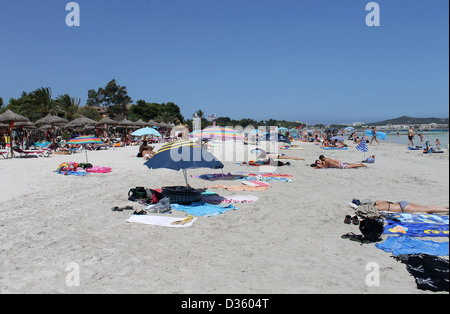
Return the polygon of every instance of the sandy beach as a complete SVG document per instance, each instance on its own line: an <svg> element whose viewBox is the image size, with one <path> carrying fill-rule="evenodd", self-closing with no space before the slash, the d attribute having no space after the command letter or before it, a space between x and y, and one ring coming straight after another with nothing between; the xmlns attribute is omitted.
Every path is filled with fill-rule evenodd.
<svg viewBox="0 0 450 314"><path fill-rule="evenodd" d="M60 175L53 171L64 161L85 162L85 153L80 153L68 156L54 155L48 158L19 158L0 161L0 293L115 293L248 294L357 293L418 294L429 293L417 289L414 279L402 264L372 244L361 245L357 242L341 239L341 235L351 232L359 234L358 226L343 224L344 217L354 211L347 205L353 198L396 201L407 200L417 204L449 206L449 153L424 155L421 151L410 151L403 145L387 143L370 146L367 155L376 155L376 162L363 169L315 169L308 166L321 154L347 162L361 162L364 154L355 150L355 144L349 143L348 151L325 151L313 143L293 142L304 150L283 150L286 155L302 157L307 161L292 161L290 166L279 167L276 171L293 175L293 182L270 182L273 186L266 191L235 192L217 189L217 193L224 196L239 194L258 196L257 202L233 204L239 208L213 217L199 217L190 228L170 228L126 222L133 211L113 212L111 207L131 205L138 210L146 206L128 200L128 190L138 186L155 189L165 186L184 185L183 173L170 170L149 170L136 155L138 146L88 152L89 162L96 166L112 167L112 173L90 175L81 177ZM366 264L374 262L380 266L380 286L368 286ZM241 181L208 181L190 176L189 183L196 188L205 188L213 184L236 185ZM78 265L80 276L79 286L69 286L66 281L71 265ZM255 171L253 167L237 165L237 161L225 161L224 173L242 170ZM218 172L210 169L195 169L187 173L194 176ZM173 211L171 217L188 217L184 212Z"/></svg>

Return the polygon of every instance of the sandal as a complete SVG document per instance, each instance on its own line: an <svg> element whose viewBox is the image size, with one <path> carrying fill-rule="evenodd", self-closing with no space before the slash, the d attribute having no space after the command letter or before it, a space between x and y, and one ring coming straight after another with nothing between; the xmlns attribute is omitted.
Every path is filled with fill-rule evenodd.
<svg viewBox="0 0 450 314"><path fill-rule="evenodd" d="M358 216L355 215L355 216L351 218L353 224L355 225L359 225L359 221Z"/></svg>
<svg viewBox="0 0 450 314"><path fill-rule="evenodd" d="M141 211L135 210L133 214L136 215L145 215L148 213L144 210L139 210Z"/></svg>
<svg viewBox="0 0 450 314"><path fill-rule="evenodd" d="M352 217L349 215L347 215L344 220L344 223L347 224L351 224L352 222Z"/></svg>
<svg viewBox="0 0 450 314"><path fill-rule="evenodd" d="M123 208L116 206L114 207L112 207L111 210L114 211L123 211Z"/></svg>
<svg viewBox="0 0 450 314"><path fill-rule="evenodd" d="M342 239L348 239L353 241L362 242L363 238L363 236L361 235L357 235L352 232L346 234L341 236Z"/></svg>

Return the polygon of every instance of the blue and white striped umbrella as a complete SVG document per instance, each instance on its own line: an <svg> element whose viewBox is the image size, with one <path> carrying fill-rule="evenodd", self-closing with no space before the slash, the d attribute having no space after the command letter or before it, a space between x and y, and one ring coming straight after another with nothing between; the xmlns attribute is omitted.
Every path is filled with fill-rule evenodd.
<svg viewBox="0 0 450 314"><path fill-rule="evenodd" d="M361 142L356 148L356 150L360 151L361 152L367 152L369 151L366 141L365 137L364 136Z"/></svg>

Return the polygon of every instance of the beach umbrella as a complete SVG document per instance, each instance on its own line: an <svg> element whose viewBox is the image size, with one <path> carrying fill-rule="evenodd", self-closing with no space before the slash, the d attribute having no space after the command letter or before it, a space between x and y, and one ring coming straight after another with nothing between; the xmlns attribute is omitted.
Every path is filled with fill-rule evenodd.
<svg viewBox="0 0 450 314"><path fill-rule="evenodd" d="M343 129L346 131L352 132L355 131L355 128L351 127L347 127Z"/></svg>
<svg viewBox="0 0 450 314"><path fill-rule="evenodd" d="M365 137L363 137L362 141L360 143L356 148L356 150L361 151L359 152L364 152L364 160L365 158L365 153L369 151L366 141Z"/></svg>
<svg viewBox="0 0 450 314"><path fill-rule="evenodd" d="M171 142L162 146L151 159L143 164L150 169L161 169L161 168L174 170L176 171L183 170L186 186L189 188L187 180L187 170L201 168L222 169L224 166L217 158L207 151L196 145L192 142L187 140L180 140L178 141Z"/></svg>
<svg viewBox="0 0 450 314"><path fill-rule="evenodd" d="M37 126L42 125L49 124L52 126L52 130L56 129L55 128L55 126L62 126L67 124L68 122L69 121L65 119L55 115L52 115L50 112L47 116L39 120L35 123ZM53 133L53 144L56 148L55 132L51 132Z"/></svg>
<svg viewBox="0 0 450 314"><path fill-rule="evenodd" d="M13 158L13 154L12 135L12 128L14 127L14 123L19 122L29 122L29 119L25 117L15 113L8 109L7 111L6 111L2 114L0 114L0 122L6 122L9 128L10 147L11 157L12 158Z"/></svg>
<svg viewBox="0 0 450 314"><path fill-rule="evenodd" d="M93 136L79 136L67 142L66 144L71 145L80 145L84 146L88 144L103 144L103 142L99 139ZM87 151L85 147L86 159L86 163L88 163Z"/></svg>
<svg viewBox="0 0 450 314"><path fill-rule="evenodd" d="M134 122L136 125L142 127L146 127L147 125L147 123L143 121L142 120L142 119L137 120L139 121Z"/></svg>
<svg viewBox="0 0 450 314"><path fill-rule="evenodd" d="M277 130L277 131L283 133L281 134L285 134L286 130L287 131L289 130L285 127L279 127Z"/></svg>
<svg viewBox="0 0 450 314"><path fill-rule="evenodd" d="M76 127L80 127L93 126L97 124L97 122L89 118L82 116L70 122L66 125L66 128Z"/></svg>
<svg viewBox="0 0 450 314"><path fill-rule="evenodd" d="M96 123L96 126L108 125L111 126L116 126L120 123L119 122L112 119L108 117L105 118L100 121Z"/></svg>
<svg viewBox="0 0 450 314"><path fill-rule="evenodd" d="M53 126L54 125L64 125L68 123L68 120L55 115L51 115L51 113L50 112L47 116L35 122L37 123L34 124L38 125L42 125L49 124Z"/></svg>
<svg viewBox="0 0 450 314"><path fill-rule="evenodd" d="M153 135L157 137L162 137L162 135L156 130L152 128L148 127L140 129L139 129L133 132L131 135L136 136L144 136Z"/></svg>
<svg viewBox="0 0 450 314"><path fill-rule="evenodd" d="M190 133L190 136L195 138L210 139L231 140L231 139L238 140L242 140L244 139L244 135L237 131L236 130L224 127L216 126L217 127L212 127Z"/></svg>
<svg viewBox="0 0 450 314"><path fill-rule="evenodd" d="M52 129L52 126L49 124L45 124L47 125L43 125L39 127L39 130L43 130L41 131L45 130Z"/></svg>
<svg viewBox="0 0 450 314"><path fill-rule="evenodd" d="M151 120L148 121L148 125L151 126L156 127L154 126L158 127L161 125L157 122L151 119Z"/></svg>
<svg viewBox="0 0 450 314"><path fill-rule="evenodd" d="M15 127L22 127L24 129L37 129L35 125L35 124L30 121L25 121L27 122L19 122L14 124Z"/></svg>
<svg viewBox="0 0 450 314"><path fill-rule="evenodd" d="M123 120L119 122L118 126L123 127L131 127L136 126L133 122L125 118Z"/></svg>

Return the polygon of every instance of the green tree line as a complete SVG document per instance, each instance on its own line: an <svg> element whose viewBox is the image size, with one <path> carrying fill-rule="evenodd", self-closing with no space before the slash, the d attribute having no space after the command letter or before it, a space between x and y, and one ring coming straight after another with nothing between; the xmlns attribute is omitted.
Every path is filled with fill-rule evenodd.
<svg viewBox="0 0 450 314"><path fill-rule="evenodd" d="M81 106L81 100L68 94L59 95L55 98L50 87L42 87L30 92L24 92L17 98L11 98L7 104L0 97L0 113L9 109L16 113L20 114L27 117L34 122L44 117L49 113L63 117L70 121L82 115L97 121L101 121L101 116L96 107L102 107L108 116L119 121L124 118L134 121L142 120L146 122L153 120L157 122L161 122L187 125L192 127L192 119L185 120L178 105L172 102L160 103L148 102L142 99L133 104L125 86L120 86L114 78L103 87L88 90L88 97L85 106ZM257 120L246 118L238 120L227 117L217 117L216 124L222 126L241 126L245 129L248 125L257 128L260 126L276 126L289 128L298 127L301 123L275 119L263 120ZM214 123L205 118L203 110L199 110L195 113L201 118L201 126L204 128Z"/></svg>

